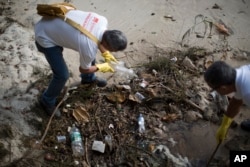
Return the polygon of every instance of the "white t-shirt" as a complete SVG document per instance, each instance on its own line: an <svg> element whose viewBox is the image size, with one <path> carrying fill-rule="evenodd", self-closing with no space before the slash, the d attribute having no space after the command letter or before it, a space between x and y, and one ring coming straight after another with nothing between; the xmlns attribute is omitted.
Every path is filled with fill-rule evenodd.
<svg viewBox="0 0 250 167"><path fill-rule="evenodd" d="M35 40L43 47L47 48L56 46L60 46L72 49L79 52L80 56L80 65L82 69L87 69L91 66L91 62L95 59L97 52L98 48L96 43L76 29L70 25L59 18L51 18L43 17L39 22L35 24ZM95 13L91 12L85 12L77 10L70 10L65 16L69 18L81 25L96 37L101 42L103 34L106 29L107 29L108 23L106 18Z"/></svg>
<svg viewBox="0 0 250 167"><path fill-rule="evenodd" d="M234 97L237 99L242 99L245 105L246 104L249 108L250 106L250 65L245 65L238 68L236 70L236 91Z"/></svg>

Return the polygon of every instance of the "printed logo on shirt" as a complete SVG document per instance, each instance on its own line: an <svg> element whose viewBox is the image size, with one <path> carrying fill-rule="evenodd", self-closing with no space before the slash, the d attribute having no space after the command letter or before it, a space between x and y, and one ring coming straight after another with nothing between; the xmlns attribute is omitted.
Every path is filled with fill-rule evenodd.
<svg viewBox="0 0 250 167"><path fill-rule="evenodd" d="M89 13L84 22L82 26L85 27L86 27L87 24L90 18L91 14L92 13Z"/></svg>
<svg viewBox="0 0 250 167"><path fill-rule="evenodd" d="M82 26L86 28L91 32L92 32L92 31L97 23L98 23L99 19L99 18L96 17L91 15L91 13L89 13L84 22Z"/></svg>
<svg viewBox="0 0 250 167"><path fill-rule="evenodd" d="M97 23L99 20L98 18L94 17L93 22Z"/></svg>

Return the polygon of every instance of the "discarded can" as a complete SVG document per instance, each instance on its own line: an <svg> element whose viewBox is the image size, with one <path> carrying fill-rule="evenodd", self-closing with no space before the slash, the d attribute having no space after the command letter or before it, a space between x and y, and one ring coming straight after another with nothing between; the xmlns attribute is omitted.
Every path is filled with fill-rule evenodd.
<svg viewBox="0 0 250 167"><path fill-rule="evenodd" d="M66 136L57 136L58 143L59 142L66 142Z"/></svg>
<svg viewBox="0 0 250 167"><path fill-rule="evenodd" d="M145 98L141 93L137 92L136 91L135 96L139 101L143 101Z"/></svg>

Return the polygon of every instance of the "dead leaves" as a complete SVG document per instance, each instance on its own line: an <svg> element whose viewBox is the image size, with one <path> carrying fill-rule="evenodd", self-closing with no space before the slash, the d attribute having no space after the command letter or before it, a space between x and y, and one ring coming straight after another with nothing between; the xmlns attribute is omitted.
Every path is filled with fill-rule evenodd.
<svg viewBox="0 0 250 167"><path fill-rule="evenodd" d="M162 116L162 121L169 122L175 121L176 120L180 118L180 116L179 115L175 113L170 113L172 114L166 114L163 118Z"/></svg>
<svg viewBox="0 0 250 167"><path fill-rule="evenodd" d="M221 33L226 35L230 35L229 31L225 26L225 25L218 23L214 23L215 26L217 30Z"/></svg>
<svg viewBox="0 0 250 167"><path fill-rule="evenodd" d="M83 124L89 122L89 120L90 116L88 112L85 108L81 106L76 106L78 107L73 110L73 114L72 114L75 119L76 119L78 123L82 123Z"/></svg>
<svg viewBox="0 0 250 167"><path fill-rule="evenodd" d="M106 96L109 101L117 103L123 103L126 99L126 94L125 94L122 92L113 92L115 93L111 93L107 95Z"/></svg>

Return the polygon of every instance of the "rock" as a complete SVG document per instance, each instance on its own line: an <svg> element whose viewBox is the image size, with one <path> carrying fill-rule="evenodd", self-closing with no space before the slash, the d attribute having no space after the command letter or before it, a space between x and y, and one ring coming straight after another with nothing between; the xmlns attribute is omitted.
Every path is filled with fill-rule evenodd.
<svg viewBox="0 0 250 167"><path fill-rule="evenodd" d="M163 134L163 130L155 127L156 128L153 128L154 131L157 136L162 136Z"/></svg>
<svg viewBox="0 0 250 167"><path fill-rule="evenodd" d="M193 63L191 59L190 59L186 56L183 61L182 64L183 65L187 68L189 68L195 70L197 69L195 65Z"/></svg>
<svg viewBox="0 0 250 167"><path fill-rule="evenodd" d="M195 111L187 111L184 115L184 120L187 122L192 122L198 120L198 119L202 119L203 117L201 114Z"/></svg>

